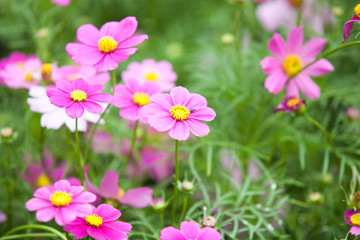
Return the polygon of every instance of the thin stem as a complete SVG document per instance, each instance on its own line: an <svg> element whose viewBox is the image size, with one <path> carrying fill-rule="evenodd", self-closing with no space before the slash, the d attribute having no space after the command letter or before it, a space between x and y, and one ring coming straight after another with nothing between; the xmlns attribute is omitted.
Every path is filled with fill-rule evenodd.
<svg viewBox="0 0 360 240"><path fill-rule="evenodd" d="M184 218L187 207L188 199L188 194L185 194L184 200L183 203L182 213L181 215L180 222L182 222Z"/></svg>
<svg viewBox="0 0 360 240"><path fill-rule="evenodd" d="M162 211L158 214L160 214L160 228L161 230L164 226L164 212Z"/></svg>
<svg viewBox="0 0 360 240"><path fill-rule="evenodd" d="M19 234L2 237L0 237L0 240L17 239L21 239L29 238L37 238L41 237L42 238L47 237L51 237L53 238L58 236L52 233L26 233L24 234Z"/></svg>
<svg viewBox="0 0 360 240"><path fill-rule="evenodd" d="M29 229L38 229L53 233L57 235L59 237L64 240L67 240L65 236L62 233L55 229L44 225L39 225L36 224L32 225L23 225L15 228L7 232L3 235L3 237L7 236L19 231Z"/></svg>
<svg viewBox="0 0 360 240"><path fill-rule="evenodd" d="M302 0L299 6L298 5L297 18L296 25L299 26L300 26L302 17Z"/></svg>
<svg viewBox="0 0 360 240"><path fill-rule="evenodd" d="M178 191L178 187L177 187L179 176L179 172L178 155L178 146L179 142L177 139L175 142L175 179L173 195L172 215L171 218L171 225L175 224L174 223L175 217L176 206L176 202Z"/></svg>
<svg viewBox="0 0 360 240"><path fill-rule="evenodd" d="M111 105L110 102L102 113L97 121L93 127L90 134L89 138L87 142L85 151L84 156L84 165L86 165L88 160L89 151L92 143L92 141L95 131L97 128L100 122L108 111L110 109ZM114 95L116 83L117 82L116 77L116 70L113 70L112 73L112 78L113 84L111 91L111 95Z"/></svg>
<svg viewBox="0 0 360 240"><path fill-rule="evenodd" d="M81 154L80 149L79 135L78 128L78 118L76 118L75 123L76 126L75 127L76 146L76 150L78 162L80 177L81 182L82 186L85 186L84 183L83 166Z"/></svg>
<svg viewBox="0 0 360 240"><path fill-rule="evenodd" d="M7 160L6 164L7 178L8 183L6 187L8 197L7 200L8 201L7 204L7 225L6 229L10 229L12 226L12 199L13 187L14 185L11 179L13 179L12 175L11 158L11 153L10 146L7 142L6 146L6 150Z"/></svg>
<svg viewBox="0 0 360 240"><path fill-rule="evenodd" d="M129 162L132 155L133 155L133 151L135 144L137 132L138 127L139 123L139 120L136 120L133 132L133 134L130 147L127 159L127 162Z"/></svg>
<svg viewBox="0 0 360 240"><path fill-rule="evenodd" d="M335 147L332 137L320 123L305 113L304 115L306 119L310 122L320 130L321 130L328 140L328 142L331 146L331 147L335 149Z"/></svg>

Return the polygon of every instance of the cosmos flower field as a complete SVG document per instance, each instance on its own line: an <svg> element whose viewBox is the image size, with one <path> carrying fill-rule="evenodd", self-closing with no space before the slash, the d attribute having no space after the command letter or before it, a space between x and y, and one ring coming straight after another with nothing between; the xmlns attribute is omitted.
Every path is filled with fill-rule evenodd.
<svg viewBox="0 0 360 240"><path fill-rule="evenodd" d="M339 0L223 0L192 1L186 0L0 0L0 240L16 239L179 240L285 239L294 240L322 239L351 240L360 239L360 105L359 101L360 85L359 57L360 49L360 2Z"/></svg>

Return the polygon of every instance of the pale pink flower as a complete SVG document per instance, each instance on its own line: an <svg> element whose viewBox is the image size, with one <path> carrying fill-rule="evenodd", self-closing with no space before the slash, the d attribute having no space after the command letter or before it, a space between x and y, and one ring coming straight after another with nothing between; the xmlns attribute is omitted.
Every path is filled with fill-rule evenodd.
<svg viewBox="0 0 360 240"><path fill-rule="evenodd" d="M120 117L129 120L140 120L144 123L147 124L147 119L145 118L139 113L143 106L147 105L151 102L150 100L151 96L155 94L160 92L160 88L154 83L149 82L141 83L134 80L128 80L125 85L121 84L117 84L115 88L115 92L113 97L112 104L117 107L121 108L119 112Z"/></svg>
<svg viewBox="0 0 360 240"><path fill-rule="evenodd" d="M354 9L355 13L356 13L351 19L346 22L345 23L343 27L343 36L344 40L343 43L344 43L348 40L349 36L351 33L353 26L354 23L356 22L360 22L360 4L357 4Z"/></svg>
<svg viewBox="0 0 360 240"><path fill-rule="evenodd" d="M83 79L91 85L96 85L100 84L102 85L106 83L110 80L110 75L108 72L98 73L96 72L95 68L91 66L86 66L88 67L80 66L71 65L67 66L63 66L59 68L54 71L53 80L55 82L66 80L71 81L78 78L82 78Z"/></svg>
<svg viewBox="0 0 360 240"><path fill-rule="evenodd" d="M129 80L135 80L142 83L145 82L151 82L155 83L164 91L168 91L172 89L175 85L174 83L177 78L177 74L173 70L172 64L166 61L161 61L157 62L153 59L144 59L141 63L137 62L133 62L129 64L127 70L122 72L122 78L125 82L125 83Z"/></svg>
<svg viewBox="0 0 360 240"><path fill-rule="evenodd" d="M60 128L65 124L71 132L75 132L75 120L67 115L64 108L60 108L52 104L51 103L49 98L46 93L46 88L39 86L35 86L30 89L29 93L30 97L26 100L30 106L30 111L41 113L40 123L42 127L49 129L54 129L56 130ZM100 118L100 114L95 114L85 111L82 117L78 118L78 131L83 132L87 130L88 122L96 123ZM102 118L99 123L104 125L104 121ZM106 104L101 104L104 109Z"/></svg>
<svg viewBox="0 0 360 240"><path fill-rule="evenodd" d="M51 2L57 5L62 6L68 6L69 5L71 0L51 0Z"/></svg>
<svg viewBox="0 0 360 240"><path fill-rule="evenodd" d="M141 114L148 119L149 124L159 132L168 131L171 138L182 141L188 139L190 136L190 131L195 135L201 137L207 135L210 131L209 127L201 121L211 121L215 118L216 114L211 108L207 107L207 102L205 98L198 94L193 94L183 87L176 87L171 90L170 94L156 94L151 97L151 103L143 107L141 111Z"/></svg>
<svg viewBox="0 0 360 240"><path fill-rule="evenodd" d="M65 49L75 62L85 66L94 66L97 72L117 69L119 62L125 61L131 55L135 53L137 49L132 47L141 43L149 37L146 35L131 36L135 33L138 24L135 17L127 17L119 22L108 22L103 25L99 31L94 25L88 24L81 26L77 31L77 39L80 43L68 43Z"/></svg>
<svg viewBox="0 0 360 240"><path fill-rule="evenodd" d="M97 208L93 207L92 211L87 215L83 217L79 217L68 225L64 227L64 230L73 234L76 239L83 238L88 235L94 239L109 240L120 240L128 239L127 233L131 231L132 226L128 223L123 222L119 221L114 221L121 216L121 212L110 205L106 204L100 204Z"/></svg>
<svg viewBox="0 0 360 240"><path fill-rule="evenodd" d="M218 231L210 227L206 227L201 229L199 225L195 222L191 221L183 221L180 226L180 230L170 226L171 227L165 227L165 228L161 230L160 237L161 240L219 240L223 237L222 236Z"/></svg>
<svg viewBox="0 0 360 240"><path fill-rule="evenodd" d="M104 86L102 85L90 85L82 79L79 78L72 81L58 81L56 84L56 88L54 87L48 88L46 92L49 97L51 103L57 107L64 108L67 115L72 118L79 118L83 116L85 110L89 112L94 114L103 111L103 107L96 102L105 103L109 103L111 100L111 95L104 93L97 93L102 90L103 90Z"/></svg>
<svg viewBox="0 0 360 240"><path fill-rule="evenodd" d="M23 66L24 61L31 58L38 58L34 55L27 56L23 53L19 52L12 52L8 57L0 59L0 84L4 84L3 78L1 72L5 70L7 65L15 64L19 66Z"/></svg>
<svg viewBox="0 0 360 240"><path fill-rule="evenodd" d="M327 39L317 38L312 39L303 46L303 42L304 38L303 33L303 27L301 26L293 29L289 34L287 38L287 44L279 33L275 33L274 35L270 40L268 44L269 49L275 57L265 57L260 63L264 73L269 75L265 81L265 87L270 93L277 94L286 86L286 92L287 96L299 97L299 90L301 90L305 95L311 99L319 98L321 90L319 86L314 83L310 76L319 77L324 75L329 72L335 69L327 59L320 59L304 70L300 72L303 67L315 60L316 57L324 47ZM288 82L287 79L291 77L293 78Z"/></svg>
<svg viewBox="0 0 360 240"><path fill-rule="evenodd" d="M6 214L0 211L0 223L4 222L8 219L7 218Z"/></svg>
<svg viewBox="0 0 360 240"><path fill-rule="evenodd" d="M360 119L360 113L358 109L354 107L349 107L346 111L346 115L349 119L353 120Z"/></svg>
<svg viewBox="0 0 360 240"><path fill-rule="evenodd" d="M26 209L29 211L36 211L36 219L40 222L48 222L55 218L56 223L61 226L68 224L76 219L76 217L86 216L92 209L91 205L87 203L95 201L96 197L94 194L84 191L84 187L80 186L71 186L67 180L60 180L53 185L55 186L45 186L36 190L34 193L34 198L30 199L26 204Z"/></svg>

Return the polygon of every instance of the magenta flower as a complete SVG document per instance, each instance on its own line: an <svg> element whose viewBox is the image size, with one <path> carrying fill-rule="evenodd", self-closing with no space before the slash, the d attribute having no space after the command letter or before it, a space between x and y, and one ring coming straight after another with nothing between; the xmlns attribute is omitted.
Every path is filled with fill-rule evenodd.
<svg viewBox="0 0 360 240"><path fill-rule="evenodd" d="M173 70L172 64L166 61L161 61L157 62L152 59L144 59L141 63L137 62L133 62L129 64L127 70L122 73L122 78L125 82L125 83L129 80L135 80L142 83L145 82L151 82L155 83L164 91L168 91L175 87L174 83L177 79L177 74Z"/></svg>
<svg viewBox="0 0 360 240"><path fill-rule="evenodd" d="M128 223L123 222L119 221L114 221L121 216L121 212L110 205L106 204L100 204L97 208L93 207L92 211L87 215L83 217L79 217L68 225L64 227L64 230L73 234L76 239L83 238L88 235L94 239L105 240L113 240L128 239L127 233L131 231L132 226Z"/></svg>
<svg viewBox="0 0 360 240"><path fill-rule="evenodd" d="M359 236L360 234L360 211L359 209L355 211L355 213L351 210L346 210L345 212L344 219L351 227L349 232L354 235L357 236Z"/></svg>
<svg viewBox="0 0 360 240"><path fill-rule="evenodd" d="M161 230L160 237L161 240L219 240L223 237L222 236L218 231L210 227L206 227L200 230L200 226L195 222L191 221L183 221L180 226L180 230L177 229L173 227L165 227L165 228Z"/></svg>
<svg viewBox="0 0 360 240"><path fill-rule="evenodd" d="M131 206L135 208L141 208L146 207L151 205L152 196L154 191L148 187L144 187L131 189L126 192L118 186L118 174L114 171L110 171L106 172L100 184L100 189L94 186L90 181L88 175L88 168L87 164L84 168L85 178L86 184L89 191L95 194L101 198L118 201L122 204ZM100 202L100 199L96 200Z"/></svg>
<svg viewBox="0 0 360 240"><path fill-rule="evenodd" d="M360 22L360 4L357 4L355 8L354 9L355 13L356 13L351 19L346 22L345 23L343 27L343 36L344 40L343 43L344 43L348 40L349 36L351 33L353 26L354 23L356 22Z"/></svg>
<svg viewBox="0 0 360 240"><path fill-rule="evenodd" d="M297 97L285 97L277 107L274 111L274 113L278 112L279 111L292 112L296 112L300 110L301 110L305 103L305 100L301 99L300 99Z"/></svg>
<svg viewBox="0 0 360 240"><path fill-rule="evenodd" d="M51 2L57 5L62 6L68 6L69 5L71 0L51 0Z"/></svg>
<svg viewBox="0 0 360 240"><path fill-rule="evenodd" d="M9 65L16 65L20 67L24 65L24 63L27 59L36 58L38 57L34 55L27 56L24 54L20 52L12 52L8 57L0 59L0 84L4 84L4 81L2 75L2 71L4 71L7 67Z"/></svg>
<svg viewBox="0 0 360 240"><path fill-rule="evenodd" d="M110 80L110 75L108 72L98 73L96 72L95 68L91 66L86 66L88 67L80 66L71 65L67 66L63 66L55 70L53 74L53 81L56 82L64 80L68 80L69 81L73 80L77 78L81 78L83 79L91 85L96 85L100 84L102 85L106 83Z"/></svg>
<svg viewBox="0 0 360 240"><path fill-rule="evenodd" d="M320 87L314 83L310 76L318 77L323 75L335 69L327 59L320 59L306 69L301 71L303 67L315 60L316 56L324 47L326 43L326 39L318 38L312 39L303 46L303 26L295 28L289 33L286 44L281 36L277 33L271 38L268 44L269 49L275 57L265 57L260 63L264 73L269 75L265 81L265 87L270 93L277 94L286 86L287 96L294 96L299 97L299 90L301 90L305 95L311 99L315 99L320 97ZM293 77L288 83L287 79L291 77Z"/></svg>
<svg viewBox="0 0 360 240"><path fill-rule="evenodd" d="M150 82L140 83L134 80L128 80L125 85L120 84L116 85L112 103L115 106L121 108L119 112L120 117L129 120L136 120L140 119L143 123L147 124L147 119L145 118L139 113L142 107L150 103L150 97L155 94L161 92L159 87L155 84Z"/></svg>
<svg viewBox="0 0 360 240"><path fill-rule="evenodd" d="M88 24L81 26L77 31L77 39L80 43L68 43L65 49L75 62L85 66L94 66L97 72L117 69L119 62L125 61L131 55L135 53L137 49L132 47L141 43L149 37L146 35L131 36L135 33L138 24L135 17L127 17L119 22L108 22L103 25L99 31L94 25Z"/></svg>
<svg viewBox="0 0 360 240"><path fill-rule="evenodd" d="M182 141L188 139L190 135L190 131L195 135L200 137L207 135L210 131L209 127L200 120L207 121L211 121L215 118L216 114L213 109L207 107L207 102L205 98L198 94L193 94L183 87L176 87L171 90L170 94L156 94L151 97L151 103L143 107L141 111L141 114L148 119L150 126L161 132L164 131L168 131L171 138Z"/></svg>
<svg viewBox="0 0 360 240"><path fill-rule="evenodd" d="M97 93L105 87L101 85L90 85L82 79L76 79L70 82L68 81L60 81L56 83L56 88L48 88L47 93L51 103L56 106L61 108L65 108L66 113L69 117L74 118L78 118L82 117L84 113L84 109L91 113L98 113L102 111L103 107L96 102L105 103L109 103L111 100L111 95L104 93Z"/></svg>
<svg viewBox="0 0 360 240"><path fill-rule="evenodd" d="M74 220L78 217L84 216L91 212L92 208L89 202L95 201L96 197L95 195L89 192L84 191L84 187L80 186L71 186L67 180L61 180L56 182L53 187L49 186L45 186L36 190L34 193L34 198L30 199L26 204L26 209L29 211L36 211L36 219L41 222L48 222L54 218L57 224L61 226L68 224Z"/></svg>

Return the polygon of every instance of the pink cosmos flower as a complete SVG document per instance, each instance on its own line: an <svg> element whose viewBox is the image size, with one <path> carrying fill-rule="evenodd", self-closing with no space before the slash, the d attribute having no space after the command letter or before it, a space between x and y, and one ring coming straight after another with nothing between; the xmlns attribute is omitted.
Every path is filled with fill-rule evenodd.
<svg viewBox="0 0 360 240"><path fill-rule="evenodd" d="M5 215L6 214L0 211L0 223L5 222L7 220L7 216Z"/></svg>
<svg viewBox="0 0 360 240"><path fill-rule="evenodd" d="M97 72L117 69L119 62L125 61L131 55L135 53L137 49L132 47L141 43L149 37L146 35L131 36L135 33L138 24L135 17L128 17L118 22L108 22L103 25L99 31L95 26L88 24L81 26L77 31L77 39L80 43L68 43L65 49L75 62L85 66L94 66Z"/></svg>
<svg viewBox="0 0 360 240"><path fill-rule="evenodd" d="M305 95L311 99L315 99L320 97L320 87L314 83L310 76L318 77L323 75L335 69L327 59L320 59L304 70L298 73L302 68L313 61L326 44L326 39L319 38L315 38L309 41L303 46L303 27L301 26L293 29L288 35L286 44L280 34L276 33L270 40L268 44L269 49L275 57L265 57L260 63L264 73L269 75L265 81L265 87L270 93L277 94L286 86L286 90L287 96L294 96L299 97L299 90L301 90ZM288 83L287 79L291 77L293 77Z"/></svg>
<svg viewBox="0 0 360 240"><path fill-rule="evenodd" d="M64 227L64 230L73 234L76 239L81 239L88 235L94 239L109 240L119 240L128 239L127 233L131 231L132 226L128 223L123 222L119 221L114 221L121 216L121 212L110 205L106 204L100 204L97 208L93 207L92 211L83 217L77 217L75 221Z"/></svg>
<svg viewBox="0 0 360 240"><path fill-rule="evenodd" d="M274 113L279 112L277 111L294 112L298 112L304 105L306 100L300 99L297 97L285 97L277 107L274 111Z"/></svg>
<svg viewBox="0 0 360 240"><path fill-rule="evenodd" d="M358 109L354 107L349 107L348 109L347 107L346 114L346 115L349 119L354 120L360 119L360 113Z"/></svg>
<svg viewBox="0 0 360 240"><path fill-rule="evenodd" d="M107 132L103 131L99 129L96 129L93 136L91 147L94 152L102 153L113 152L116 156L120 156L121 152L121 148L122 144L120 140L115 142L111 134ZM90 131L88 131L85 135L87 139L90 137Z"/></svg>
<svg viewBox="0 0 360 240"><path fill-rule="evenodd" d="M10 63L6 64L5 69L0 71L0 77L5 85L9 87L14 89L23 88L29 89L31 86L38 85L41 80L41 72L42 64L39 58L35 57L31 57L24 60L24 62L18 62Z"/></svg>
<svg viewBox="0 0 360 240"><path fill-rule="evenodd" d="M343 27L343 36L344 40L343 43L344 43L348 40L349 36L351 33L353 26L354 23L356 22L360 22L360 4L357 4L355 8L354 9L355 13L356 13L351 19L346 22L345 23Z"/></svg>
<svg viewBox="0 0 360 240"><path fill-rule="evenodd" d="M155 83L164 91L168 91L172 89L175 85L174 83L177 79L177 74L173 70L172 64L166 61L161 61L157 62L152 59L144 59L141 63L137 62L133 62L129 64L127 70L122 73L122 78L125 82L125 84L128 80L132 80L134 79L139 82L143 83L144 82L151 82Z"/></svg>
<svg viewBox="0 0 360 240"><path fill-rule="evenodd" d="M88 82L88 84L92 85L96 85L100 84L102 85L106 83L110 80L110 75L108 72L98 73L96 72L95 68L91 66L86 66L88 67L80 66L70 65L68 66L63 66L57 69L54 72L53 80L56 82L63 80L67 80L69 81L73 80L77 78L81 78Z"/></svg>
<svg viewBox="0 0 360 240"><path fill-rule="evenodd" d="M3 78L1 72L5 70L7 65L11 65L14 64L19 66L23 66L24 61L31 58L38 58L34 55L26 56L26 55L20 52L12 52L8 57L0 59L0 84L4 84Z"/></svg>
<svg viewBox="0 0 360 240"><path fill-rule="evenodd" d="M97 93L105 87L102 85L90 85L82 79L78 78L70 82L66 81L60 81L56 83L56 88L48 88L47 94L52 104L61 108L65 108L66 113L69 117L74 118L78 118L82 117L84 113L84 109L91 113L98 113L102 111L103 107L96 102L109 103L111 100L111 95L104 93Z"/></svg>
<svg viewBox="0 0 360 240"><path fill-rule="evenodd" d="M190 131L195 135L200 137L207 135L210 131L209 127L200 120L207 121L211 121L215 118L216 114L211 108L207 107L207 102L205 98L198 94L193 94L183 87L176 87L171 90L170 94L156 94L151 97L151 103L143 107L141 111L141 114L148 119L150 126L161 132L164 131L168 131L171 138L182 141L188 139L190 135Z"/></svg>
<svg viewBox="0 0 360 240"><path fill-rule="evenodd" d="M351 227L349 232L353 235L358 236L360 235L360 211L359 209L355 211L355 213L351 210L350 209L345 211L344 219Z"/></svg>
<svg viewBox="0 0 360 240"><path fill-rule="evenodd" d="M183 221L180 226L180 230L177 229L173 227L165 227L165 228L161 230L160 237L161 240L191 240L189 239L196 240L219 240L223 237L222 236L218 231L210 227L207 227L200 229L200 227L196 222L190 221Z"/></svg>
<svg viewBox="0 0 360 240"><path fill-rule="evenodd" d="M51 0L51 2L57 5L62 6L68 6L69 5L71 0Z"/></svg>
<svg viewBox="0 0 360 240"><path fill-rule="evenodd" d="M51 103L46 93L46 88L39 86L34 86L30 88L29 93L30 97L26 100L30 106L30 111L37 112L42 114L40 121L41 126L50 129L54 129L56 130L60 128L65 124L71 132L75 132L75 120L67 115L64 108L60 108L52 104ZM78 119L78 131L83 132L87 130L88 122L96 123L101 116L98 114L93 114L88 112L84 112L83 116ZM102 118L99 124L104 124L105 122ZM104 109L105 104L101 104Z"/></svg>
<svg viewBox="0 0 360 240"><path fill-rule="evenodd" d="M92 208L89 202L95 201L96 197L95 195L89 192L83 191L85 187L79 186L71 186L67 180L60 180L53 185L55 186L45 186L38 189L34 192L34 198L30 199L26 204L26 209L29 211L36 211L36 219L41 222L47 222L55 218L56 223L61 226L68 224L76 219L76 217L82 217L91 212Z"/></svg>
<svg viewBox="0 0 360 240"><path fill-rule="evenodd" d="M114 171L110 171L106 172L100 184L100 189L94 186L90 181L88 177L88 166L85 166L84 169L86 184L89 191L95 194L101 198L118 201L122 204L131 206L135 208L141 208L146 207L151 205L151 202L153 193L152 189L148 187L144 187L131 189L126 192L118 186L118 174ZM99 199L96 201L98 202L101 200Z"/></svg>
<svg viewBox="0 0 360 240"><path fill-rule="evenodd" d="M136 120L140 119L143 123L147 124L147 119L145 118L139 113L142 107L150 103L150 98L152 95L160 92L160 88L156 84L148 82L143 83L139 83L134 80L128 80L125 85L119 84L116 85L112 103L115 106L121 108L119 112L120 117L129 120Z"/></svg>

